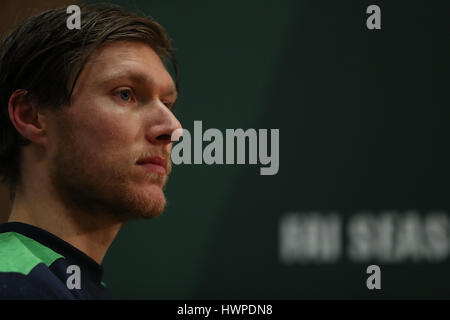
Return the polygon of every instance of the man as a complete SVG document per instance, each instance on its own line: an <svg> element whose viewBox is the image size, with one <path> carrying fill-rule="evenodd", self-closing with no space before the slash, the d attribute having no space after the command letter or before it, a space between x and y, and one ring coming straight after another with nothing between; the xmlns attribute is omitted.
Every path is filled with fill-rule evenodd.
<svg viewBox="0 0 450 320"><path fill-rule="evenodd" d="M115 7L81 6L81 28L69 30L66 25L68 15L65 8L50 10L26 20L3 40L0 51L0 176L11 188L12 208L8 223L0 225L0 299L104 299L112 297L101 280L102 272L101 262L123 223L131 219L155 217L162 213L166 203L163 189L170 171L171 134L182 126L172 112L177 96L177 86L163 64L167 60L172 61L176 73L176 64L169 38L163 28L154 21L121 10Z"/></svg>

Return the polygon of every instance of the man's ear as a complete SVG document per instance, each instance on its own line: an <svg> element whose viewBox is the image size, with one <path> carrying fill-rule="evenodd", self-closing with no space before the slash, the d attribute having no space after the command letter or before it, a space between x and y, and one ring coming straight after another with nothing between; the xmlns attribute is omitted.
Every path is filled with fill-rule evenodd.
<svg viewBox="0 0 450 320"><path fill-rule="evenodd" d="M45 121L45 117L39 111L34 99L31 98L27 90L20 89L13 92L9 99L8 108L10 118L17 131L25 138L33 142L41 145L46 142Z"/></svg>

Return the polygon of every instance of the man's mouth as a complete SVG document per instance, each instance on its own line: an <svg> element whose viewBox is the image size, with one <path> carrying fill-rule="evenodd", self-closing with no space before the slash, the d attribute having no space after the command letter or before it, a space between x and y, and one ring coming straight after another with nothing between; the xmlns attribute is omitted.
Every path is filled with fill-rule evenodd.
<svg viewBox="0 0 450 320"><path fill-rule="evenodd" d="M147 169L153 172L158 174L165 175L167 174L167 159L157 156L153 156L151 157L147 157L139 159L136 163L138 165L142 166Z"/></svg>

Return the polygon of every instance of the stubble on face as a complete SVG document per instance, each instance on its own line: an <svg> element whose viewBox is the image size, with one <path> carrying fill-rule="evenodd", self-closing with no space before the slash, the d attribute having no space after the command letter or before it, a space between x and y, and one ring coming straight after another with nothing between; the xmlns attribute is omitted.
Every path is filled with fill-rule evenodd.
<svg viewBox="0 0 450 320"><path fill-rule="evenodd" d="M172 105L176 99L176 87L157 53L145 43L124 41L106 44L96 50L82 71L73 92L70 103L48 113L48 171L53 189L65 204L88 214L114 218L123 221L139 218L152 218L161 214L166 206L166 199L163 191L171 168L170 156L171 144L167 138L180 124L167 105ZM167 160L166 174L162 175L148 166L137 164L137 159L158 156ZM119 93L125 89L131 93L133 98L123 99Z"/></svg>
<svg viewBox="0 0 450 320"><path fill-rule="evenodd" d="M76 130L65 116L59 116L58 127L58 139L55 152L49 163L50 177L56 191L65 203L91 215L106 214L122 222L134 219L158 217L164 210L167 204L163 191L171 170L170 152L163 152L137 151L133 154L125 153L120 150L110 151L107 155L79 143L76 134ZM139 158L156 155L168 159L167 174L163 176L140 168L135 164Z"/></svg>

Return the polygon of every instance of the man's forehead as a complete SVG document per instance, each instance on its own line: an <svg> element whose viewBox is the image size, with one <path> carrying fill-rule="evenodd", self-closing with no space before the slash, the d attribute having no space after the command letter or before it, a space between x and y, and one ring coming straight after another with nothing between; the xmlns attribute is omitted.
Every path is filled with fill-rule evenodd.
<svg viewBox="0 0 450 320"><path fill-rule="evenodd" d="M173 80L160 58L150 46L144 43L128 41L116 41L118 42L109 43L98 49L89 60L88 64L94 73L93 75L96 81L105 82L122 79L128 79L137 82L143 82L164 87L173 94L176 94L176 88Z"/></svg>

